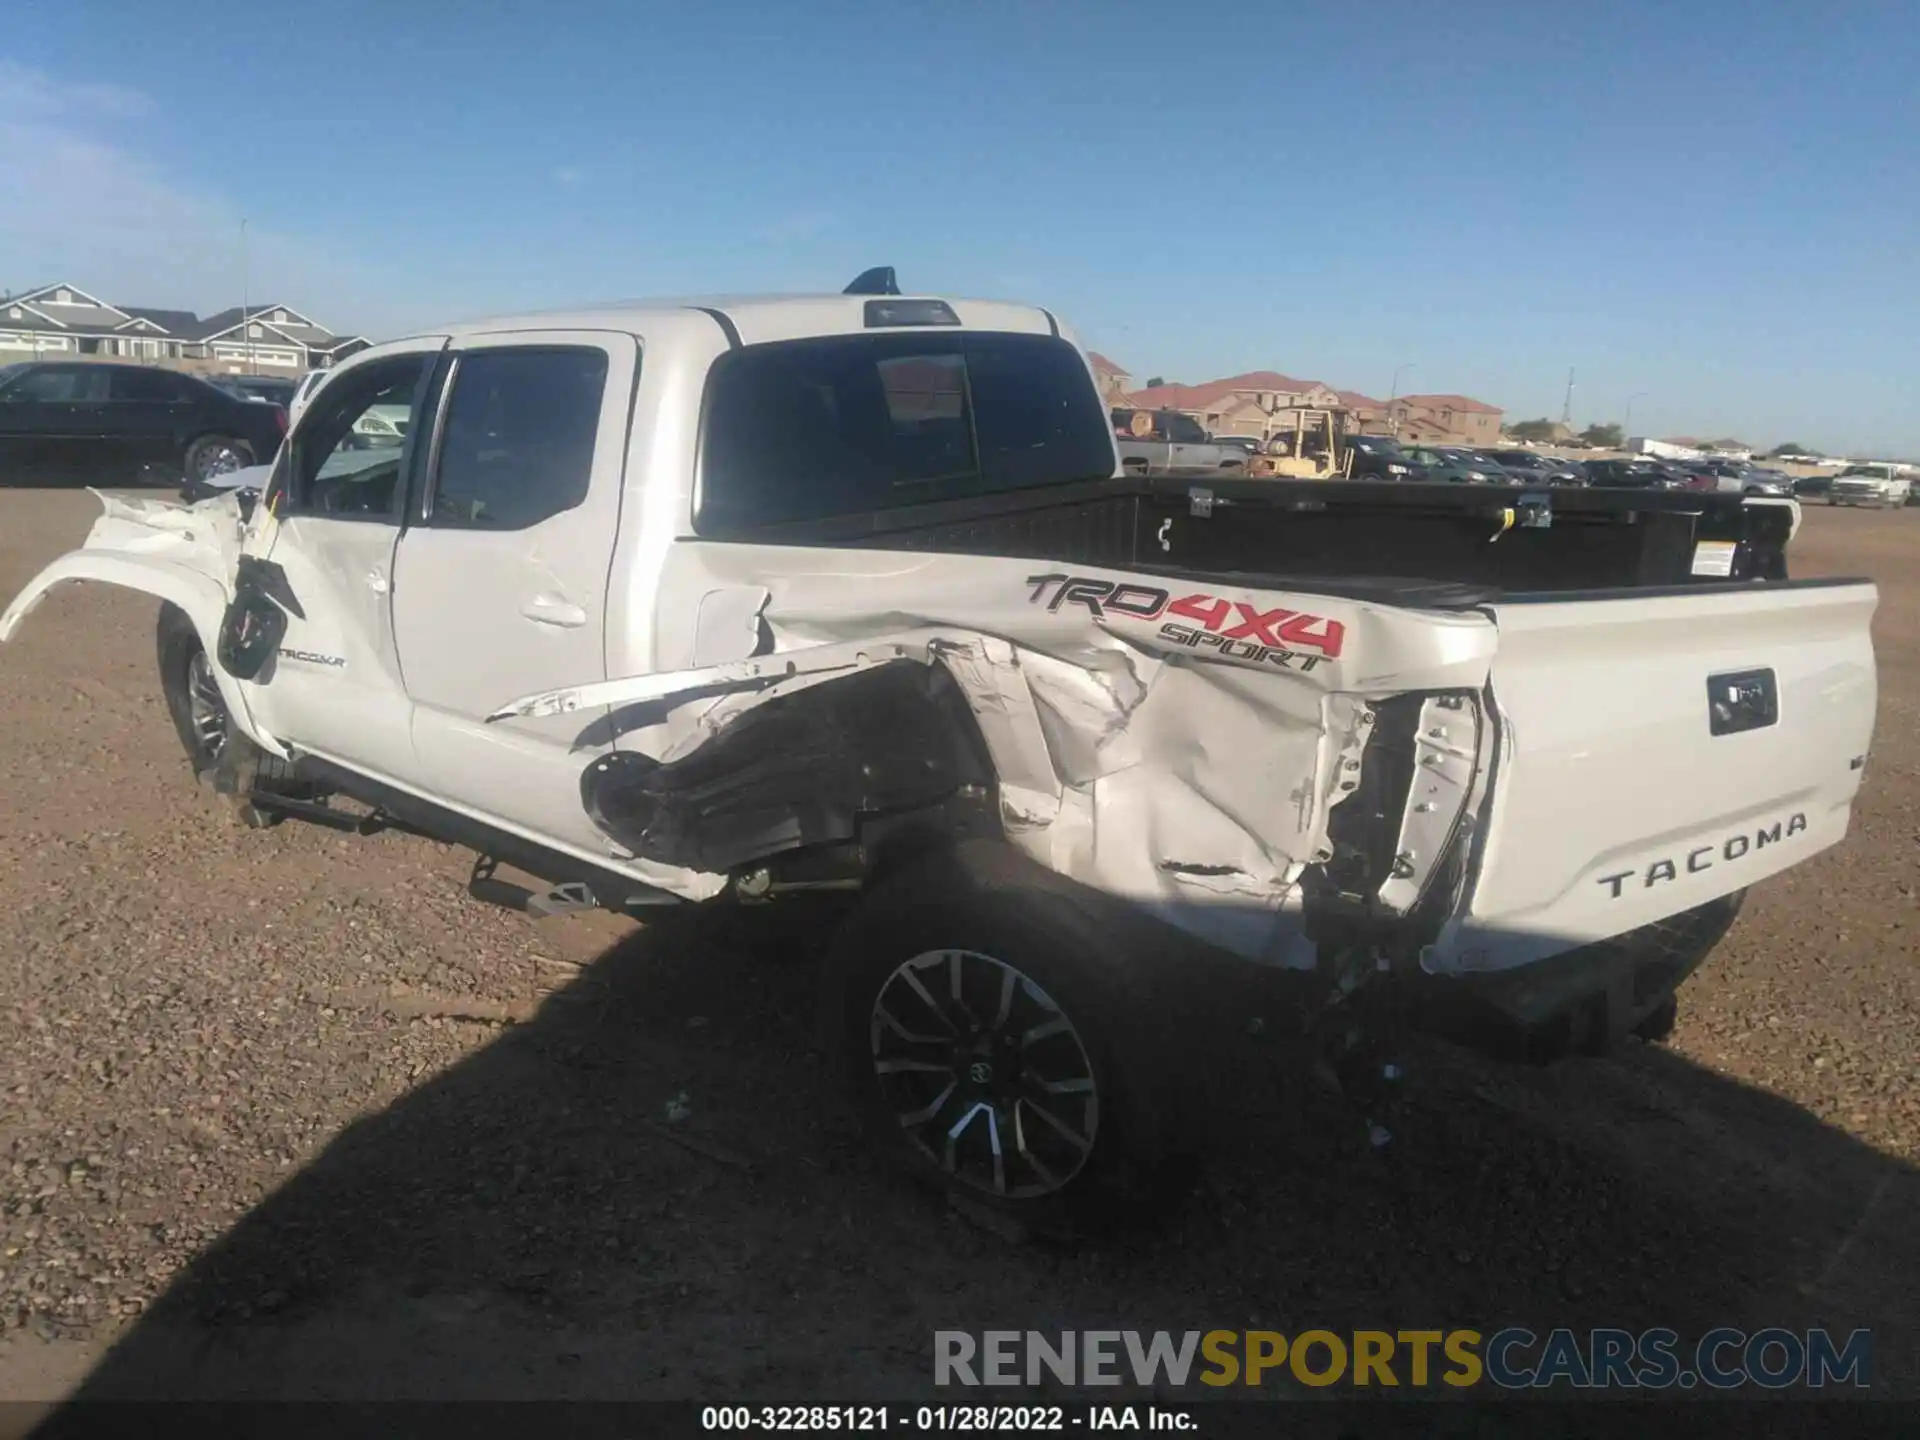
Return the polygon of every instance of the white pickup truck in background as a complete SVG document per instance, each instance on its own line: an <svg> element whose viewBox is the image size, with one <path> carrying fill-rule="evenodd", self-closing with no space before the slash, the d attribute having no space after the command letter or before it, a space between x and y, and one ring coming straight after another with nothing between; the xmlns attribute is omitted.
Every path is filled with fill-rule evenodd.
<svg viewBox="0 0 1920 1440"><path fill-rule="evenodd" d="M1866 504L1881 508L1897 508L1912 502L1912 476L1904 467L1888 463L1870 462L1846 466L1834 478L1827 494L1828 504L1854 506Z"/></svg>
<svg viewBox="0 0 1920 1440"><path fill-rule="evenodd" d="M1434 1022L1559 1053L1658 1026L1677 986L1725 931L1744 889L1843 838L1876 716L1871 583L1785 579L1793 503L1668 492L1463 493L1461 487L1231 480L1202 484L1125 475L1085 355L1047 310L866 287L860 293L741 302L667 302L472 323L380 344L343 363L303 408L261 493L193 504L111 498L84 545L47 566L0 616L0 640L57 584L101 580L158 596L160 681L190 761L258 822L285 815L357 829L386 818L478 850L477 894L499 860L539 878L531 909L768 902L822 888L852 901L824 974L830 1029L876 1137L929 1180L1018 1211L1061 1205L1134 1157L1175 1146L1205 1058L1159 1003L1225 954L1263 965L1315 1015L1354 1013L1357 996L1419 994ZM357 426L401 408L401 444L366 449Z"/></svg>

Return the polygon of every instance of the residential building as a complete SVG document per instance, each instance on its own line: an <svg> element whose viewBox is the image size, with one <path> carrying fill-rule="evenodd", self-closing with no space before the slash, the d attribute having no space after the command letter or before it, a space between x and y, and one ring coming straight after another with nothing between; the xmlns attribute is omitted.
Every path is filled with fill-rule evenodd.
<svg viewBox="0 0 1920 1440"><path fill-rule="evenodd" d="M1339 404L1350 412L1352 433L1381 435L1389 433L1388 403L1359 392L1338 389L1335 394Z"/></svg>
<svg viewBox="0 0 1920 1440"><path fill-rule="evenodd" d="M1501 409L1456 393L1400 396L1388 406L1388 432L1404 443L1460 445L1470 447L1492 447L1501 444Z"/></svg>
<svg viewBox="0 0 1920 1440"><path fill-rule="evenodd" d="M1338 392L1317 381L1299 379L1263 370L1196 385L1167 384L1134 392L1125 400L1137 408L1172 410L1191 415L1213 434L1265 438L1272 427L1272 418L1276 411L1303 406L1333 406L1339 404Z"/></svg>
<svg viewBox="0 0 1920 1440"><path fill-rule="evenodd" d="M1102 397L1110 405L1126 404L1126 396L1132 385L1132 377L1114 362L1098 352L1089 351L1087 357L1093 371Z"/></svg>
<svg viewBox="0 0 1920 1440"><path fill-rule="evenodd" d="M231 308L203 319L188 311L111 304L70 284L49 285L0 299L0 362L43 356L114 358L149 362L188 371L295 375L328 367L370 345L365 337L336 335L304 313L280 303Z"/></svg>

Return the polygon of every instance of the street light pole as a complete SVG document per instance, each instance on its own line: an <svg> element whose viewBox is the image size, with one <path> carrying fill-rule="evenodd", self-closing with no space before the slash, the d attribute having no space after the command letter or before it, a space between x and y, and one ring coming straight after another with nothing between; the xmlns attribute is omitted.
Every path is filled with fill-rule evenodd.
<svg viewBox="0 0 1920 1440"><path fill-rule="evenodd" d="M1407 362L1397 367L1393 373L1388 406L1388 415L1391 435L1397 437L1399 421L1394 406L1398 393L1398 385L1401 374L1414 366L1414 362Z"/></svg>
<svg viewBox="0 0 1920 1440"><path fill-rule="evenodd" d="M240 263L243 298L242 313L242 334L247 348L248 374L257 374L257 367L251 335L250 308L247 255L247 219L243 218L240 223Z"/></svg>
<svg viewBox="0 0 1920 1440"><path fill-rule="evenodd" d="M1640 398L1644 398L1650 392L1636 392L1627 398L1625 410L1625 415L1622 426L1622 435L1623 445L1631 436L1631 416L1634 401Z"/></svg>

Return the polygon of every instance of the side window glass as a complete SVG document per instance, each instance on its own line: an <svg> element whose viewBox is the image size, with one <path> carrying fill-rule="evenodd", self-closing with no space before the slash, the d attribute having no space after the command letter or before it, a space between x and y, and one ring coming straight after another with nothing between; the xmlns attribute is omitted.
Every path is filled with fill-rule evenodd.
<svg viewBox="0 0 1920 1440"><path fill-rule="evenodd" d="M431 355L418 354L377 361L334 379L303 415L290 447L293 455L288 512L397 522L402 496L407 421Z"/></svg>
<svg viewBox="0 0 1920 1440"><path fill-rule="evenodd" d="M47 403L94 403L107 399L109 374L105 367L80 365L76 366L48 367L34 371L9 387L6 393L8 400Z"/></svg>
<svg viewBox="0 0 1920 1440"><path fill-rule="evenodd" d="M111 400L126 402L171 403L187 398L185 385L178 377L167 371L154 370L117 369L112 372L110 394Z"/></svg>
<svg viewBox="0 0 1920 1440"><path fill-rule="evenodd" d="M607 355L597 347L472 350L459 356L452 377L426 519L435 527L504 530L525 529L580 505L587 497L607 374ZM937 403L938 397L907 393L902 404Z"/></svg>

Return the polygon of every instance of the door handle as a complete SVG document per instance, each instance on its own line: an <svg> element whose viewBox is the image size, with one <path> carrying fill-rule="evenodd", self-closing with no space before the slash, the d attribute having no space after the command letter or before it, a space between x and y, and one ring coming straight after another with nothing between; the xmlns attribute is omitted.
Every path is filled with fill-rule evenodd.
<svg viewBox="0 0 1920 1440"><path fill-rule="evenodd" d="M587 617L584 608L545 593L533 596L522 603L520 614L534 622L563 628L578 628L585 625Z"/></svg>
<svg viewBox="0 0 1920 1440"><path fill-rule="evenodd" d="M377 569L372 569L365 575L365 580L369 588L377 594L386 594L389 589L389 579L385 573Z"/></svg>

